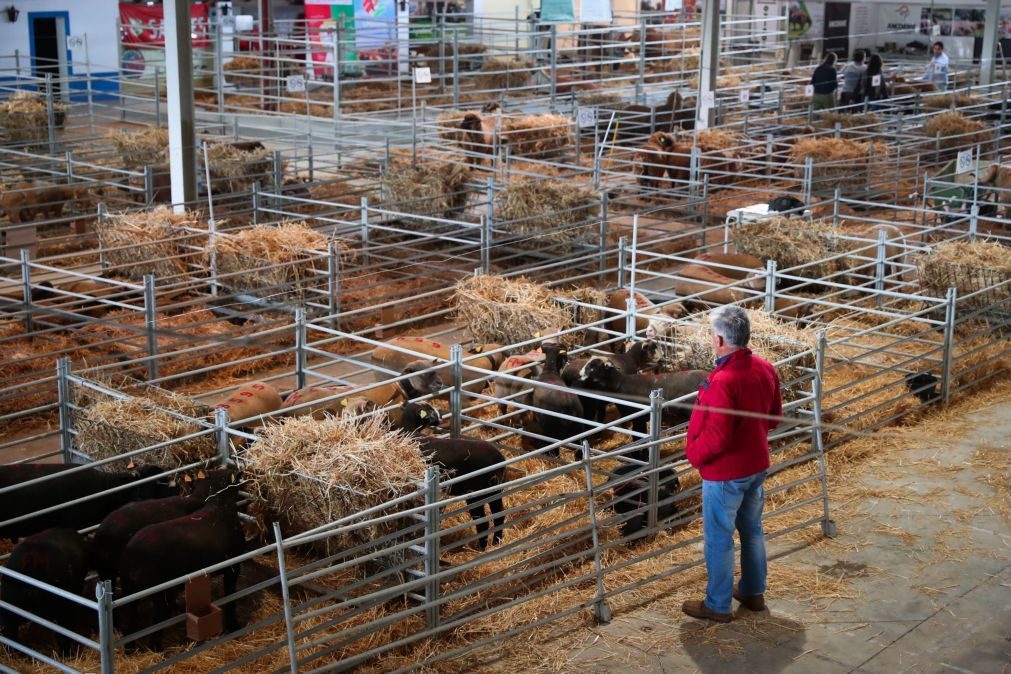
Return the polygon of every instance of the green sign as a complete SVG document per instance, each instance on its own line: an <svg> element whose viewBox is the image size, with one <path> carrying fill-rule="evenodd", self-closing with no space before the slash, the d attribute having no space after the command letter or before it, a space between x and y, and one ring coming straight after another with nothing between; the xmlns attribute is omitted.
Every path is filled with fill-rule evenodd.
<svg viewBox="0 0 1011 674"><path fill-rule="evenodd" d="M573 0L541 0L541 12L540 21L543 23L555 23L559 22L568 23L575 23L574 4Z"/></svg>

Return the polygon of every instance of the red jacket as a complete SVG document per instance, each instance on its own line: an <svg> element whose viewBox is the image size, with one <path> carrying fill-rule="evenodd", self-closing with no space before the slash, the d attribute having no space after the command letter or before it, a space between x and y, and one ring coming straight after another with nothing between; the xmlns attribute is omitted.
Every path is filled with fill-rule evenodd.
<svg viewBox="0 0 1011 674"><path fill-rule="evenodd" d="M778 421L721 412L717 410L733 410L782 417L781 393L778 376L773 366L747 349L741 349L732 353L725 361L718 365L700 385L696 402L688 425L686 455L690 463L698 469L703 479L711 481L723 481L744 478L765 470L770 466L768 433L778 425Z"/></svg>

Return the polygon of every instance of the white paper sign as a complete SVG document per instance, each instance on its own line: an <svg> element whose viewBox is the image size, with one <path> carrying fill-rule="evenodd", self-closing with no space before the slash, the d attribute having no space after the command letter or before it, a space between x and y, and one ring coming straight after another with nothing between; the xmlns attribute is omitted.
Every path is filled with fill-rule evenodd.
<svg viewBox="0 0 1011 674"><path fill-rule="evenodd" d="M80 35L66 35L66 48L69 50L79 49L84 47L84 37Z"/></svg>
<svg viewBox="0 0 1011 674"><path fill-rule="evenodd" d="M813 97L814 93L814 89L813 85L809 85L811 84L805 86L804 91L804 95L807 97Z"/></svg>
<svg viewBox="0 0 1011 674"><path fill-rule="evenodd" d="M414 69L415 83L418 84L428 84L432 82L431 70L430 67L418 67Z"/></svg>
<svg viewBox="0 0 1011 674"><path fill-rule="evenodd" d="M881 75L874 75L872 78L872 86L877 87L881 86Z"/></svg>
<svg viewBox="0 0 1011 674"><path fill-rule="evenodd" d="M973 169L974 163L974 151L971 149L967 149L959 152L957 156L956 169L956 174L961 174L969 172Z"/></svg>
<svg viewBox="0 0 1011 674"><path fill-rule="evenodd" d="M254 26L254 19L253 15L235 15L234 19L235 21L235 30L238 32L249 32L253 30Z"/></svg>
<svg viewBox="0 0 1011 674"><path fill-rule="evenodd" d="M612 19L611 0L581 0L579 8L579 19L581 23L609 23Z"/></svg>
<svg viewBox="0 0 1011 674"><path fill-rule="evenodd" d="M294 74L296 75L290 75L286 77L286 88L289 93L298 93L306 91L306 80L304 75Z"/></svg>
<svg viewBox="0 0 1011 674"><path fill-rule="evenodd" d="M679 13L683 8L683 0L665 0L664 5L664 10L668 12L678 11Z"/></svg>
<svg viewBox="0 0 1011 674"><path fill-rule="evenodd" d="M711 108L715 107L715 92L711 91L708 91L703 94L702 99L702 106L704 107Z"/></svg>
<svg viewBox="0 0 1011 674"><path fill-rule="evenodd" d="M577 113L577 128L587 128L595 126L597 117L595 107L579 107Z"/></svg>
<svg viewBox="0 0 1011 674"><path fill-rule="evenodd" d="M739 99L741 103L748 103L750 100L750 90L745 89L741 91L740 90Z"/></svg>

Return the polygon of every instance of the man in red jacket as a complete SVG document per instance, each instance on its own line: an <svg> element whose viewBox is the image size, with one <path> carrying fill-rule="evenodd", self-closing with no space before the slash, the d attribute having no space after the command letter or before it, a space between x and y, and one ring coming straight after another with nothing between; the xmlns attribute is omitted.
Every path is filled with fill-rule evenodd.
<svg viewBox="0 0 1011 674"><path fill-rule="evenodd" d="M702 476L704 544L708 581L705 600L684 602L682 611L693 617L728 623L732 618L732 596L750 610L764 610L767 566L762 519L764 500L763 483L770 463L768 433L777 426L782 413L779 379L773 366L746 349L751 335L748 314L740 307L724 306L711 313L712 337L717 360L715 369L701 384L688 427L686 457ZM739 585L734 589L734 570L733 535L735 528L740 534L742 571Z"/></svg>

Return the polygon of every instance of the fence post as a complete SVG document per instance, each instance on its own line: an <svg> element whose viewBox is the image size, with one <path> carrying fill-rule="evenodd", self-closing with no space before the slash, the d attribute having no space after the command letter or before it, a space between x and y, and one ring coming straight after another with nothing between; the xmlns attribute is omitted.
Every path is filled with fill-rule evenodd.
<svg viewBox="0 0 1011 674"><path fill-rule="evenodd" d="M283 610L285 623L290 672L298 672L298 665L297 650L295 641L293 620L290 603L290 595L286 565L286 558L280 527L277 522L273 522L273 531L275 538L276 551L278 562L278 575L280 582L282 594Z"/></svg>
<svg viewBox="0 0 1011 674"><path fill-rule="evenodd" d="M425 479L425 517L424 572L426 577L425 596L425 608L427 628L439 627L441 620L441 606L437 604L440 592L440 581L436 577L440 570L440 509L438 505L440 498L440 481L439 466L431 465L426 468Z"/></svg>
<svg viewBox="0 0 1011 674"><path fill-rule="evenodd" d="M453 28L453 57L452 70L453 82L452 97L454 108L459 105L460 90L459 75L459 28Z"/></svg>
<svg viewBox="0 0 1011 674"><path fill-rule="evenodd" d="M886 231L879 231L877 240L875 262L875 278L874 285L876 297L875 303L879 308L883 303L883 297L881 294L884 289L884 283L886 259Z"/></svg>
<svg viewBox="0 0 1011 674"><path fill-rule="evenodd" d="M72 400L72 393L69 380L69 376L71 368L71 358L60 358L57 362L57 386L60 429L60 444L63 463L71 463L73 451L72 418L71 408Z"/></svg>
<svg viewBox="0 0 1011 674"><path fill-rule="evenodd" d="M306 341L306 319L304 307L298 307L295 311L295 365L296 389L303 389L306 385L306 377L305 373L306 363L305 345Z"/></svg>
<svg viewBox="0 0 1011 674"><path fill-rule="evenodd" d="M767 261L765 284L765 311L772 314L775 310L777 260L771 259Z"/></svg>
<svg viewBox="0 0 1011 674"><path fill-rule="evenodd" d="M452 367L453 388L450 394L451 420L451 437L457 438L461 435L462 419L462 381L463 377L462 362L462 347L458 344L451 345L450 356Z"/></svg>
<svg viewBox="0 0 1011 674"><path fill-rule="evenodd" d="M553 113L555 110L557 87L557 24L550 24L550 39L551 43L550 56L550 105Z"/></svg>
<svg viewBox="0 0 1011 674"><path fill-rule="evenodd" d="M659 494L659 479L660 441L664 400L662 389L654 389L650 394L650 419L648 457L648 466L650 473L648 478L647 505L647 526L650 531L655 531L657 525L658 515L657 509Z"/></svg>
<svg viewBox="0 0 1011 674"><path fill-rule="evenodd" d="M951 383L951 375L953 356L957 293L956 288L950 287L947 291L946 300L942 370L941 390L943 402L947 404L950 399Z"/></svg>
<svg viewBox="0 0 1011 674"><path fill-rule="evenodd" d="M260 184L258 180L252 184L251 193L252 221L254 225L259 224L260 193Z"/></svg>
<svg viewBox="0 0 1011 674"><path fill-rule="evenodd" d="M55 114L53 94L52 73L45 73L45 93L47 113L47 135L50 154L55 154Z"/></svg>
<svg viewBox="0 0 1011 674"><path fill-rule="evenodd" d="M368 204L368 196L362 196L360 203L361 214L360 217L361 224L360 228L361 244L361 252L363 265L367 266L369 263L369 227Z"/></svg>
<svg viewBox="0 0 1011 674"><path fill-rule="evenodd" d="M591 535L594 554L594 561L596 580L596 597L594 601L594 619L597 624L608 624L612 618L612 612L604 596L605 592L603 584L603 571L596 515L596 506L593 496L593 484L590 460L590 450L588 442L584 440L582 444L582 449L588 506L588 514L591 527Z"/></svg>
<svg viewBox="0 0 1011 674"><path fill-rule="evenodd" d="M280 150L274 150L272 154L272 169L274 185L272 191L279 194L283 180L283 163Z"/></svg>
<svg viewBox="0 0 1011 674"><path fill-rule="evenodd" d="M619 238L617 275L616 286L619 290L624 288L626 284L626 279L627 237L623 236Z"/></svg>
<svg viewBox="0 0 1011 674"><path fill-rule="evenodd" d="M114 632L113 609L113 597L112 582L107 579L96 584L95 591L98 608L99 641L100 653L100 674L113 674L115 667Z"/></svg>
<svg viewBox="0 0 1011 674"><path fill-rule="evenodd" d="M337 330L339 326L340 298L340 276L341 270L339 245L337 241L331 240L328 244L328 259L327 266L328 288L328 311L330 327Z"/></svg>
<svg viewBox="0 0 1011 674"><path fill-rule="evenodd" d="M66 171L66 181L68 185L72 183L74 178L73 165L73 160L72 151L65 151Z"/></svg>
<svg viewBox="0 0 1011 674"><path fill-rule="evenodd" d="M804 203L810 203L811 201L813 190L812 182L813 178L813 160L811 157L807 157L805 161L804 176Z"/></svg>
<svg viewBox="0 0 1011 674"><path fill-rule="evenodd" d="M144 310L147 347L147 380L153 380L158 378L158 368L157 357L158 353L157 328L156 278L154 274L148 274L143 277Z"/></svg>
<svg viewBox="0 0 1011 674"><path fill-rule="evenodd" d="M977 237L978 229L978 221L979 207L978 202L974 202L971 207L970 211L969 228L969 238L970 242L975 242Z"/></svg>
<svg viewBox="0 0 1011 674"><path fill-rule="evenodd" d="M606 191L602 191L601 194L600 216L598 232L598 275L603 278L606 268L608 223L608 196Z"/></svg>
<svg viewBox="0 0 1011 674"><path fill-rule="evenodd" d="M839 211L841 191L837 186L834 191L833 206L833 226L839 226Z"/></svg>
<svg viewBox="0 0 1011 674"><path fill-rule="evenodd" d="M216 439L218 459L222 467L232 464L228 432L229 416L227 409L223 407L218 407L214 409L214 420L216 432Z"/></svg>
<svg viewBox="0 0 1011 674"><path fill-rule="evenodd" d="M222 23L220 17L214 29L214 43L215 75L217 94L217 111L219 115L219 123L224 110L224 81Z"/></svg>
<svg viewBox="0 0 1011 674"><path fill-rule="evenodd" d="M145 204L149 206L153 204L154 198L153 166L148 165L144 167L144 182Z"/></svg>
<svg viewBox="0 0 1011 674"><path fill-rule="evenodd" d="M31 283L31 273L30 254L29 250L22 248L20 252L22 286L22 290L25 313L25 330L27 335L31 336L34 331L33 313L34 309L32 300Z"/></svg>
<svg viewBox="0 0 1011 674"><path fill-rule="evenodd" d="M489 218L485 215L480 215L480 267L482 275L490 273L490 261L491 239L492 232L489 223Z"/></svg>
<svg viewBox="0 0 1011 674"><path fill-rule="evenodd" d="M161 66L156 66L154 72L154 79L153 83L154 89L155 117L156 126L162 126L161 97L160 94L161 86L160 82L161 76Z"/></svg>
<svg viewBox="0 0 1011 674"><path fill-rule="evenodd" d="M708 172L703 176L702 209L702 228L703 226L702 236L703 248L705 244L708 225L709 209L709 201L708 197L710 182L710 175Z"/></svg>
<svg viewBox="0 0 1011 674"><path fill-rule="evenodd" d="M817 338L815 357L814 397L813 412L814 426L812 430L812 448L817 453L822 485L823 515L821 524L823 533L826 537L833 538L836 534L836 526L830 515L829 504L827 467L825 458L822 429L822 408L824 392L824 381L825 355L827 340L825 331L819 331Z"/></svg>
<svg viewBox="0 0 1011 674"><path fill-rule="evenodd" d="M637 104L643 104L644 96L645 63L646 59L646 26L644 18L640 24L639 30L640 34L639 46L638 75L636 83L635 98Z"/></svg>
<svg viewBox="0 0 1011 674"><path fill-rule="evenodd" d="M341 118L341 100L340 65L341 31L341 25L343 22L343 16L336 29L336 38L333 47L333 81L332 85L333 91L333 107L332 116L336 128L336 124Z"/></svg>

